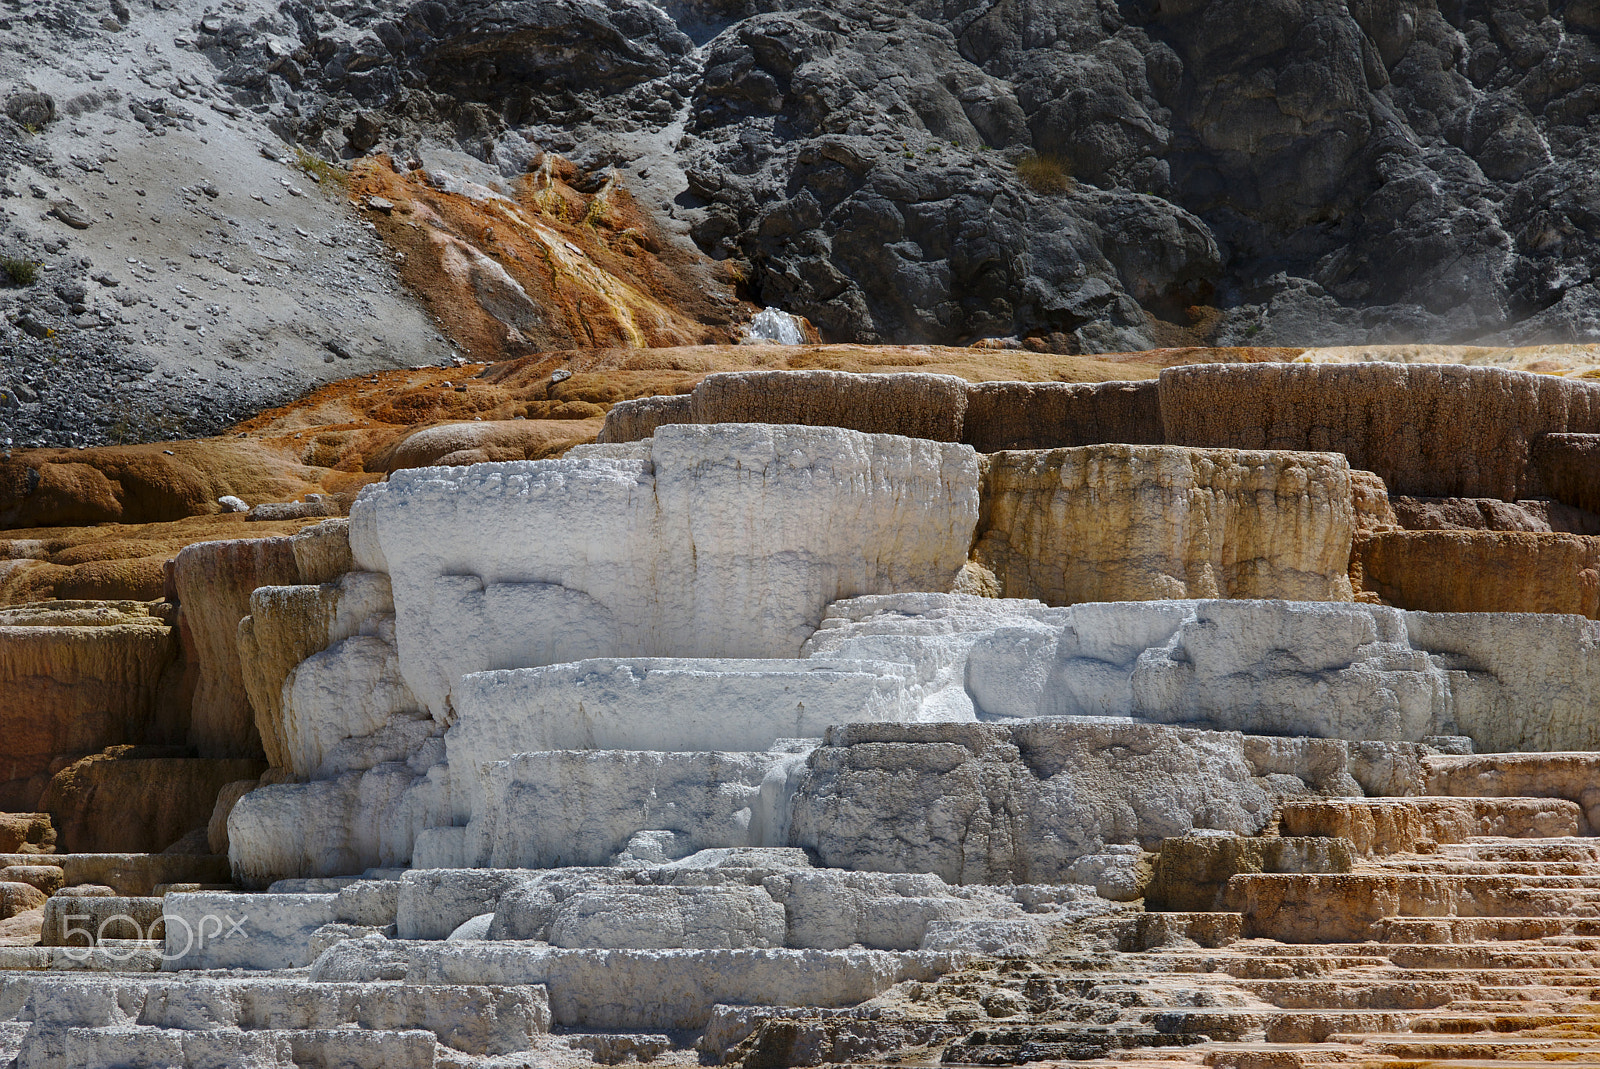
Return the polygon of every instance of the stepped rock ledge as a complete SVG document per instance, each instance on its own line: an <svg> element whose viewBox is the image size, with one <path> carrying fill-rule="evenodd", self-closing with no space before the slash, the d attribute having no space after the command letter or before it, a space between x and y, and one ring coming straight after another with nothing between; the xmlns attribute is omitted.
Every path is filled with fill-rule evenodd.
<svg viewBox="0 0 1600 1069"><path fill-rule="evenodd" d="M792 1066L922 1059L972 1066L1070 1060L1244 1069L1587 1057L1600 857L1600 521L1584 466L1600 427L1600 384L1483 366L1263 362L1170 366L1145 379L1088 383L971 382L953 375L768 369L706 375L686 393L618 401L561 455L400 467L240 536L175 545L160 600L36 600L0 607L0 1046L21 1066L573 1066L627 1061ZM68 552L27 531L11 552Z"/></svg>

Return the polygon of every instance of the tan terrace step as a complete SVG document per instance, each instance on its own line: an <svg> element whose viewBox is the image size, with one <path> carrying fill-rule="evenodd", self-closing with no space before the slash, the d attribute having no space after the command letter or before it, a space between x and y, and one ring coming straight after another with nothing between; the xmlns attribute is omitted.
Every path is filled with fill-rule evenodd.
<svg viewBox="0 0 1600 1069"><path fill-rule="evenodd" d="M1436 856L1443 858L1467 858L1484 861L1561 861L1600 862L1600 839L1583 836L1553 837L1533 840L1494 838L1475 838L1459 844L1440 844Z"/></svg>
<svg viewBox="0 0 1600 1069"><path fill-rule="evenodd" d="M1454 1014L1420 1017L1412 1022L1409 1029L1415 1033L1434 1033L1463 1034L1481 1032L1519 1032L1563 1026L1568 1029L1575 1026L1585 1032L1600 1036L1600 1007L1596 1007L1592 1013L1512 1013Z"/></svg>
<svg viewBox="0 0 1600 1069"><path fill-rule="evenodd" d="M1600 1061L1600 1038L1563 1036L1545 1037L1524 1037L1512 1035L1446 1037L1435 1034L1357 1034L1332 1038L1368 1051L1393 1055L1399 1058L1417 1060L1468 1060L1510 1057L1516 1060L1536 1057L1542 1054L1570 1055L1579 1059Z"/></svg>
<svg viewBox="0 0 1600 1069"><path fill-rule="evenodd" d="M1341 874L1264 873L1233 876L1228 882L1224 904L1243 914L1245 934L1293 942L1359 942L1373 936L1376 924L1386 918L1455 916L1510 917L1565 915L1600 917L1600 888L1580 877L1548 877L1538 886L1527 886L1519 876L1457 876L1356 872Z"/></svg>
<svg viewBox="0 0 1600 1069"><path fill-rule="evenodd" d="M1272 1009L1291 1010L1350 1009L1411 1010L1437 1009L1487 997L1477 982L1465 975L1445 980L1402 976L1367 979L1358 977L1318 981L1238 978L1223 974L1168 974L1155 979L1130 975L1087 982L1075 980L1080 995L1099 1000L1110 998L1126 1006L1183 1011L1221 1007L1267 1011Z"/></svg>
<svg viewBox="0 0 1600 1069"><path fill-rule="evenodd" d="M1431 855L1393 855L1364 861L1356 871L1386 873L1421 873L1439 875L1520 875L1537 878L1563 877L1586 878L1600 878L1600 862L1564 860L1486 860L1442 857Z"/></svg>
<svg viewBox="0 0 1600 1069"><path fill-rule="evenodd" d="M1584 997L1570 997L1557 996L1546 1001L1534 1000L1514 1000L1486 996L1478 998L1465 998L1434 1008L1440 1011L1453 1014L1489 1015L1515 1015L1559 1013L1580 1016L1600 1014L1600 1005Z"/></svg>
<svg viewBox="0 0 1600 1069"><path fill-rule="evenodd" d="M233 879L227 855L78 853L74 854L0 854L0 869L15 866L51 866L63 869L63 887L90 884L112 887L117 894L127 896L150 896L162 885L178 884L229 885Z"/></svg>
<svg viewBox="0 0 1600 1069"><path fill-rule="evenodd" d="M1600 918L1561 916L1536 917L1454 917L1432 918L1399 917L1385 918L1375 923L1373 937L1389 943L1456 943L1538 941L1567 937L1600 938Z"/></svg>
<svg viewBox="0 0 1600 1069"><path fill-rule="evenodd" d="M1495 943L1322 945L1310 944L1270 944L1264 940L1254 940L1228 948L1228 953L1197 951L1186 953L1146 952L1147 961L1126 965L1126 972L1143 975L1162 973L1176 975L1215 974L1244 979L1337 978L1358 973L1433 976L1491 973L1496 979L1515 976L1576 978L1580 983L1595 975L1596 956L1593 952L1532 944L1501 944ZM1306 954L1279 953L1279 948L1318 951Z"/></svg>
<svg viewBox="0 0 1600 1069"><path fill-rule="evenodd" d="M1499 988L1526 990L1543 987L1600 993L1600 971L1596 971L1593 954L1562 967L1516 967L1502 968L1463 967L1419 968L1403 967L1386 958L1343 959L1347 967L1324 970L1317 974L1261 975L1276 971L1263 965L1295 966L1324 959L1288 957L1276 960L1259 953L1248 951L1236 957L1193 958L1188 960L1164 959L1155 970L1141 969L1138 962L1081 977L1084 981L1108 983L1128 978L1152 984L1193 986L1213 983L1242 986L1300 978L1296 982L1317 983L1325 980L1355 985L1402 983L1429 984L1474 984L1484 991Z"/></svg>
<svg viewBox="0 0 1600 1069"><path fill-rule="evenodd" d="M1518 1062L1549 1062L1573 1069L1600 1069L1600 1063L1591 1051L1579 1059L1568 1056L1571 1052L1549 1051L1536 1053L1530 1052L1514 1057L1496 1056L1488 1053L1482 1059L1448 1059L1449 1069L1486 1069L1503 1066L1509 1061ZM1417 1069L1437 1065L1441 1059L1382 1058L1374 1060L1361 1060L1362 1069Z"/></svg>
<svg viewBox="0 0 1600 1069"><path fill-rule="evenodd" d="M1478 837L1540 838L1576 836L1588 830L1583 811L1575 802L1553 798L1421 797L1348 799L1287 802L1278 811L1280 834L1295 837L1335 837L1349 840L1359 854L1416 853L1421 845L1460 844Z"/></svg>

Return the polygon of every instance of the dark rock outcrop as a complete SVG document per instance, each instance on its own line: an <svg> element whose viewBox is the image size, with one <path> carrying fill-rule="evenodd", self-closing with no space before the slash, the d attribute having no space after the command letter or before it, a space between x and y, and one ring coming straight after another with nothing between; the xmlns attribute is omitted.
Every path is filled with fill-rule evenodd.
<svg viewBox="0 0 1600 1069"><path fill-rule="evenodd" d="M267 106L277 127L333 155L410 150L425 136L442 136L512 177L550 149L594 170L616 164L684 219L702 250L735 261L752 297L809 317L829 338L915 342L1012 335L1081 351L1141 348L1175 331L1224 343L1565 340L1600 337L1600 293L1592 277L1600 240L1592 167L1600 24L1586 9L1492 0L1453 6L1320 0L1259 10L1220 0L1091 6L1074 0L1026 0L1004 5L863 2L804 8L780 4L572 0L536 5L440 0L394 9L340 8L296 0L270 20L212 20L194 39L241 105Z"/></svg>

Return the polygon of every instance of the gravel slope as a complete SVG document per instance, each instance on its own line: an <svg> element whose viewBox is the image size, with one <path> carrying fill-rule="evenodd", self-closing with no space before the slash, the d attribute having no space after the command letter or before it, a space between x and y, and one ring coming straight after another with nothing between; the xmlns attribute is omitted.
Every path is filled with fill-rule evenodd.
<svg viewBox="0 0 1600 1069"><path fill-rule="evenodd" d="M0 6L0 96L26 121L31 89L53 98L55 119L21 125L9 113L0 123L0 254L39 264L33 286L0 285L0 445L74 445L204 435L328 380L384 368L450 360L451 348L396 280L394 266L382 244L338 194L321 190L262 118L234 105L216 88L216 67L183 43L208 6L195 0L130 9L119 0L5 0Z"/></svg>

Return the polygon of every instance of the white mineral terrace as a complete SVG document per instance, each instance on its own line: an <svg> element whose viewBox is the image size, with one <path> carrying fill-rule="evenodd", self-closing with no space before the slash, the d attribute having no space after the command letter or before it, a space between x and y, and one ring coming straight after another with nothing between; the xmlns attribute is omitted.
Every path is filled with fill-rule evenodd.
<svg viewBox="0 0 1600 1069"><path fill-rule="evenodd" d="M20 1046L19 1066L315 1066L558 1065L659 1057L805 1065L948 1041L946 1058L984 1063L1028 1039L992 1031L1077 999L1103 1028L1055 1023L1054 1057L1088 1057L1171 1043L1312 1042L1343 1032L1400 1033L1417 1026L1399 1012L1469 1000L1460 990L1407 999L1348 980L1344 999L1369 1017L1338 1024L1263 981L1381 962L1391 969L1455 968L1471 939L1525 940L1527 969L1568 967L1543 937L1590 935L1600 849L1584 838L1600 816L1600 755L1600 735L1600 624L1572 615L1414 612L1352 601L1342 570L1353 526L1349 467L1327 455L1209 451L1203 463L1125 446L1061 463L1003 468L965 446L818 426L664 425L644 442L577 449L565 459L401 471L299 543L352 569L311 584L255 588L239 636L244 682L273 771L221 796L211 830L243 892L189 875L72 860L84 885L47 898L41 946L1 949L0 1023ZM1072 500L1112 491L1147 497L1095 543L1178 588L1246 582L1260 595L1320 589L1329 600L1175 599L1070 603L979 596L1000 568L1058 585L1086 530ZM1269 555L1241 562L1233 529L1274 530ZM1308 957L1256 939L1379 946ZM1055 956L1066 945L1099 955L1092 983ZM1031 989L1008 978L1006 962L1055 977ZM1088 993L1133 977L1146 986L1124 1000ZM1464 1014L1493 1009L1481 979ZM1221 965L1182 983L1202 951Z"/></svg>

